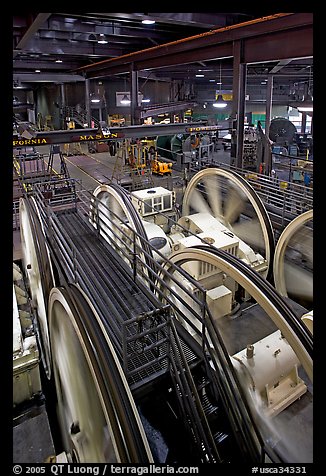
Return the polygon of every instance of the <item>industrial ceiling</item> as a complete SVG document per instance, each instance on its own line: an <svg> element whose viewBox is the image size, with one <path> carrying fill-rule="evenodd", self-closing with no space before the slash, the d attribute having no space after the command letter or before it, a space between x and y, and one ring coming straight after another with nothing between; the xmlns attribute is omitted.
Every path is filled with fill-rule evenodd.
<svg viewBox="0 0 326 476"><path fill-rule="evenodd" d="M225 29L248 22L251 30L261 27L254 20L274 15L267 11L252 13L214 13L210 12L196 13L37 13L14 15L13 20L13 82L26 83L32 87L33 83L46 81L57 82L69 82L86 76L96 78L95 70L98 62L115 59L138 52L146 51L161 45L170 44L191 37L197 38L220 29ZM161 66L157 61L156 66L139 71L139 78L166 81L188 81L197 88L204 90L213 87L231 91L233 82L233 60L228 55L201 59L194 54L192 60ZM313 60L311 55L299 57L285 58L281 55L267 61L255 61L248 63L247 80L247 87L266 88L267 76L273 74L275 87L281 94L292 95L294 100L298 99L297 94L308 84L311 92L313 77ZM146 25L141 22L145 19L155 20L155 24ZM260 49L264 49L265 45L261 42ZM114 76L113 69L108 77ZM306 40L302 35L302 43Z"/></svg>

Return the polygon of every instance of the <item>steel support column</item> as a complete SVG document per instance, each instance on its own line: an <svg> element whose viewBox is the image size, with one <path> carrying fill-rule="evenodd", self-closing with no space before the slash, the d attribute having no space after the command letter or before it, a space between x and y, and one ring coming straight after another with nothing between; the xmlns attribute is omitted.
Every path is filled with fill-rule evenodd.
<svg viewBox="0 0 326 476"><path fill-rule="evenodd" d="M62 82L60 85L61 101L61 102L63 109L66 105L65 96L65 86Z"/></svg>
<svg viewBox="0 0 326 476"><path fill-rule="evenodd" d="M306 130L307 115L306 112L302 112L301 130L301 134L305 134Z"/></svg>
<svg viewBox="0 0 326 476"><path fill-rule="evenodd" d="M89 79L85 79L85 98L86 116L88 126L92 125L91 124L91 115L90 96L90 81Z"/></svg>
<svg viewBox="0 0 326 476"><path fill-rule="evenodd" d="M134 66L132 63L130 68L131 80L131 89L130 93L131 103L131 125L139 125L140 123L140 112L138 104L138 71L134 71Z"/></svg>
<svg viewBox="0 0 326 476"><path fill-rule="evenodd" d="M62 129L65 129L65 115L63 111L65 110L66 103L65 96L65 86L62 82L60 85L61 103L61 125Z"/></svg>
<svg viewBox="0 0 326 476"><path fill-rule="evenodd" d="M266 109L265 130L265 134L268 142L269 136L269 131L272 113L272 107L273 85L273 75L268 75L267 87L266 100ZM268 175L272 168L272 155L269 147L265 147L264 152L265 173Z"/></svg>
<svg viewBox="0 0 326 476"><path fill-rule="evenodd" d="M246 75L247 77L247 65L242 62L243 54L243 44L241 40L233 42L233 93L232 112L233 124L231 140L231 162L235 163L236 166L242 168L243 166L243 151L244 129L245 107Z"/></svg>
<svg viewBox="0 0 326 476"><path fill-rule="evenodd" d="M272 107L273 86L273 75L268 75L267 85L266 102L266 112L265 129L265 133L268 138L269 136L269 131L271 119Z"/></svg>

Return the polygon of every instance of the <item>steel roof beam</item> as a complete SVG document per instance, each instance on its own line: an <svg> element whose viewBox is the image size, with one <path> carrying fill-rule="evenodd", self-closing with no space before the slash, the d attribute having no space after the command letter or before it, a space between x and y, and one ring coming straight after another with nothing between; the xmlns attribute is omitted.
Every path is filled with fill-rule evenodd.
<svg viewBox="0 0 326 476"><path fill-rule="evenodd" d="M283 67L287 66L292 60L293 59L285 59L280 61L279 61L277 65L272 68L269 72L269 74L275 74L275 73L280 71Z"/></svg>
<svg viewBox="0 0 326 476"><path fill-rule="evenodd" d="M13 53L13 58L16 56L19 51L24 49L27 44L33 36L47 20L51 15L51 13L39 13L31 24L26 31L16 46L15 49Z"/></svg>
<svg viewBox="0 0 326 476"><path fill-rule="evenodd" d="M276 59L285 59L284 50L293 57L301 57L307 55L312 55L312 31L313 17L312 13L290 13L288 14L279 14L207 32L187 38L168 43L100 62L80 68L88 76L96 77L94 73L103 75L103 69L108 75L111 66L126 65L133 62L136 69L146 69L173 64L184 61L188 62L191 55L191 62L224 57L225 49L229 51L234 41L241 39L244 43L244 61L248 63ZM213 54L207 54L211 47ZM305 54L300 48L304 45ZM252 46L253 51L249 52ZM299 39L299 44L295 43Z"/></svg>
<svg viewBox="0 0 326 476"><path fill-rule="evenodd" d="M66 130L44 131L32 131L32 136L29 140L17 135L13 135L13 147L28 145L38 146L39 145L94 141L119 140L127 138L155 137L159 135L174 135L180 133L184 133L197 132L211 130L225 129L229 127L228 121L222 121L220 126L207 126L203 120L195 123L160 124L150 125L137 125L122 127L109 127L110 133L105 135L98 129L90 128Z"/></svg>
<svg viewBox="0 0 326 476"><path fill-rule="evenodd" d="M167 113L172 112L179 111L192 108L198 105L198 103L193 101L189 102L184 102L170 103L156 106L154 105L141 111L141 118L145 118L160 114L161 113Z"/></svg>
<svg viewBox="0 0 326 476"><path fill-rule="evenodd" d="M193 63L195 57L197 61L209 59L219 58L219 55L224 58L232 57L233 53L233 48L232 44L214 45L199 51L190 51L182 52L165 57L166 56L160 57L160 56L143 61L138 61L134 63L137 70L156 69L180 64ZM86 76L90 78L98 78L116 74L119 73L125 73L129 72L129 62L125 62L124 64L113 65L109 67L94 71L89 72L85 72ZM82 70L82 68L78 68L78 70Z"/></svg>
<svg viewBox="0 0 326 476"><path fill-rule="evenodd" d="M85 77L81 75L63 74L57 73L25 73L22 72L13 74L13 81L18 81L19 80L23 82L46 82L63 83L61 82L69 83L83 81L85 81Z"/></svg>
<svg viewBox="0 0 326 476"><path fill-rule="evenodd" d="M64 38L69 38L69 34L80 34L95 35L102 33L113 38L122 37L122 38L139 40L144 38L144 26L140 23L137 25L121 25L121 23L116 20L112 20L111 25L99 21L93 24L84 24L82 19L75 19L75 21L67 21L54 15L50 19L47 27L41 27L40 31L43 36L46 31L52 32L55 38L59 37ZM147 33L152 39L160 41L166 40L166 36L174 35L173 31L167 29L169 26L159 29L148 29ZM180 36L182 33L180 30Z"/></svg>
<svg viewBox="0 0 326 476"><path fill-rule="evenodd" d="M61 40L56 40L54 44L45 38L40 39L33 39L23 51L15 49L14 53L18 54L21 53L25 55L28 54L67 54L75 56L80 56L82 55L104 57L120 55L125 49L125 45L118 46L109 44L107 45L100 45L94 42L84 42Z"/></svg>
<svg viewBox="0 0 326 476"><path fill-rule="evenodd" d="M310 26L303 26L297 29L293 30L276 32L269 35L266 41L265 40L262 47L262 37L252 38L245 39L244 62L251 63L267 61L271 61L277 59L281 60L284 59L306 57L313 55L313 34L312 25Z"/></svg>

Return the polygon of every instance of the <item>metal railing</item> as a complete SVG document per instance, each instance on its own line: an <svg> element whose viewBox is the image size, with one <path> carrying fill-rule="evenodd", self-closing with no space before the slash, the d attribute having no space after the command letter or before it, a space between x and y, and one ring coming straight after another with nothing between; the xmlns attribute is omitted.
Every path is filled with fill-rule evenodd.
<svg viewBox="0 0 326 476"><path fill-rule="evenodd" d="M228 169L237 173L247 180L264 204L269 215L273 226L276 231L281 231L292 219L308 210L313 209L313 189L298 183L288 182L283 181L276 177L266 175L223 163L216 164L212 166L219 168ZM204 167L191 167L189 174L189 179Z"/></svg>
<svg viewBox="0 0 326 476"><path fill-rule="evenodd" d="M87 113L86 109L82 108L79 109L81 110L77 110L76 107L70 106L66 106L62 108L62 113L64 117L68 117L73 120L76 120L83 128L86 123L90 128L90 124L88 124L88 119ZM95 117L91 116L90 115L90 120L93 122L95 127L99 127L100 123L99 122Z"/></svg>
<svg viewBox="0 0 326 476"><path fill-rule="evenodd" d="M13 231L16 231L20 229L20 225L19 208L19 200L15 200L17 201L13 201Z"/></svg>

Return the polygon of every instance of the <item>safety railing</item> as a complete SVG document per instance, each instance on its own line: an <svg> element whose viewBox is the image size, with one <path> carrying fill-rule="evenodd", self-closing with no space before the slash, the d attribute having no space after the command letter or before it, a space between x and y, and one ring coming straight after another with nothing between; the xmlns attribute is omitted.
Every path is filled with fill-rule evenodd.
<svg viewBox="0 0 326 476"><path fill-rule="evenodd" d="M15 200L14 202L13 200L13 231L16 231L20 229L20 225L19 210L19 200Z"/></svg>
<svg viewBox="0 0 326 476"><path fill-rule="evenodd" d="M313 189L297 183L283 181L275 177L250 171L224 163L214 164L214 166L228 169L237 173L247 180L264 204L269 215L273 226L277 231L281 231L292 219L308 210L313 209ZM191 168L189 175L189 179L202 168L201 167Z"/></svg>
<svg viewBox="0 0 326 476"><path fill-rule="evenodd" d="M62 113L65 117L69 117L70 119L78 121L78 122L83 128L88 122L88 117L86 109L81 107L78 111L76 107L70 106L66 106L62 109ZM99 122L95 117L91 116L90 119L93 123L95 127L99 127ZM90 126L90 124L87 125Z"/></svg>

